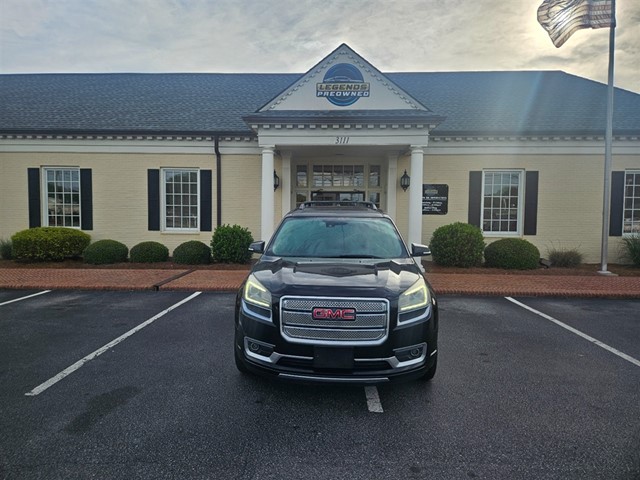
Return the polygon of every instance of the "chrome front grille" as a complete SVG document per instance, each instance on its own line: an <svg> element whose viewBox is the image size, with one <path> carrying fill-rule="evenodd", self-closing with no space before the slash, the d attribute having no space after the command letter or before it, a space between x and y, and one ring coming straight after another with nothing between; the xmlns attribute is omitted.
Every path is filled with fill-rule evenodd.
<svg viewBox="0 0 640 480"><path fill-rule="evenodd" d="M323 297L293 297L289 296L281 298L280 305L280 326L283 337L290 342L320 345L379 345L387 338L389 329L389 302L384 299ZM335 318L313 318L313 309L329 309L333 312L343 309L353 309L355 313L355 320L346 320Z"/></svg>
<svg viewBox="0 0 640 480"><path fill-rule="evenodd" d="M319 325L326 327L334 327L340 329L344 329L346 321L342 320L314 320L309 312L287 311L287 324L290 325L316 327ZM356 316L356 320L348 322L354 328L380 328L386 324L386 313L361 314L357 311Z"/></svg>
<svg viewBox="0 0 640 480"><path fill-rule="evenodd" d="M288 310L292 310L311 311L314 307L339 308L356 308L358 312L366 313L379 312L386 312L388 303L386 300L372 299L373 300L363 299L345 299L330 297L320 297L316 298L300 297L283 297L283 307Z"/></svg>

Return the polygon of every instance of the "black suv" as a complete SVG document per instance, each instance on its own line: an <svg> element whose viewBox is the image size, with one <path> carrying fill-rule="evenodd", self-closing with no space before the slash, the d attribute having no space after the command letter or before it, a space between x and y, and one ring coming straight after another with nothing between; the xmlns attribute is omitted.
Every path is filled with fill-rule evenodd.
<svg viewBox="0 0 640 480"><path fill-rule="evenodd" d="M400 379L431 378L435 375L437 361L438 307L432 289L423 276L421 266L412 258L430 254L427 246L412 244L410 253L392 220L371 203L307 202L285 216L265 249L265 241L251 243L250 251L262 254L238 292L235 313L235 360L238 370L298 381L377 384Z"/></svg>

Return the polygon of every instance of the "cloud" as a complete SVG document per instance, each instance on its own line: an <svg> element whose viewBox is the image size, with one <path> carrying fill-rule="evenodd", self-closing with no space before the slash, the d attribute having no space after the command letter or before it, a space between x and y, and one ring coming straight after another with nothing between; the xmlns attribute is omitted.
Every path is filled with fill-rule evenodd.
<svg viewBox="0 0 640 480"><path fill-rule="evenodd" d="M405 0L397 2L382 0L135 0L61 0L57 2L42 0L3 0L0 22L0 72L109 72L124 71L147 72L305 72L344 41L382 71L447 71L470 70L558 69L606 82L607 31L580 30L560 49L556 49L536 20L536 11L541 0ZM616 72L617 84L640 92L640 79L636 69L640 59L640 2L627 2L619 5L618 18Z"/></svg>

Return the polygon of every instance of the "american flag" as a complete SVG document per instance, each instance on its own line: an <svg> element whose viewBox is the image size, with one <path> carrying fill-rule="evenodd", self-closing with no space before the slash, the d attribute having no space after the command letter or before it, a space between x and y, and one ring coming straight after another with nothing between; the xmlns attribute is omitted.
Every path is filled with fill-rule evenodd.
<svg viewBox="0 0 640 480"><path fill-rule="evenodd" d="M538 9L537 16L539 22L548 33L555 46L559 47L565 43L573 33L580 29L587 28L606 28L612 26L614 17L613 8L613 0L544 0Z"/></svg>

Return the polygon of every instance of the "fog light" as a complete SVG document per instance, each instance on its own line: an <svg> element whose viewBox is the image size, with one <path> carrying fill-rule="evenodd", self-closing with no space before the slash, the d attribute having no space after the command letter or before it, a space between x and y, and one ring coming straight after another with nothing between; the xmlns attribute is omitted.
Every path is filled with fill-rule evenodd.
<svg viewBox="0 0 640 480"><path fill-rule="evenodd" d="M248 338L245 337L245 350L249 356L253 356L270 357L274 350L274 345L272 345Z"/></svg>
<svg viewBox="0 0 640 480"><path fill-rule="evenodd" d="M394 354L396 358L399 362L405 362L419 358L425 356L427 347L426 342L421 344L415 345L394 350Z"/></svg>

